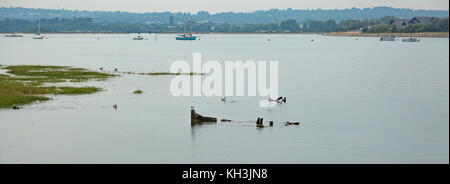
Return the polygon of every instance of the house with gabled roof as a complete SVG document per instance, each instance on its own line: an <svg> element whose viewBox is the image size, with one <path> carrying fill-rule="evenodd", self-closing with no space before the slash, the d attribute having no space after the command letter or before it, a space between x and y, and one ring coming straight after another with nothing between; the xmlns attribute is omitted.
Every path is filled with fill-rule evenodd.
<svg viewBox="0 0 450 184"><path fill-rule="evenodd" d="M432 22L434 20L440 19L436 17L414 17L407 23L410 24L428 24Z"/></svg>
<svg viewBox="0 0 450 184"><path fill-rule="evenodd" d="M391 20L390 24L397 26L406 26L409 22L411 19L407 19L393 18L395 19Z"/></svg>

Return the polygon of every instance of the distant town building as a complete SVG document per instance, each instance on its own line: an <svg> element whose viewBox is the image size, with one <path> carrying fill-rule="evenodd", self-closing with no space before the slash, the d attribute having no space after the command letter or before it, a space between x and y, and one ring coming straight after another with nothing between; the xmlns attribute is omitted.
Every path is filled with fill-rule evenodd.
<svg viewBox="0 0 450 184"><path fill-rule="evenodd" d="M411 19L403 19L397 18L393 19L390 23L393 25L398 26L405 26L411 24L428 24L435 20L437 20L440 18L436 17L414 17Z"/></svg>
<svg viewBox="0 0 450 184"><path fill-rule="evenodd" d="M392 25L401 26L406 26L409 22L411 19L402 19L396 18L392 20L391 23Z"/></svg>
<svg viewBox="0 0 450 184"><path fill-rule="evenodd" d="M434 20L440 19L436 17L413 17L409 22L409 24L428 24L432 22Z"/></svg>

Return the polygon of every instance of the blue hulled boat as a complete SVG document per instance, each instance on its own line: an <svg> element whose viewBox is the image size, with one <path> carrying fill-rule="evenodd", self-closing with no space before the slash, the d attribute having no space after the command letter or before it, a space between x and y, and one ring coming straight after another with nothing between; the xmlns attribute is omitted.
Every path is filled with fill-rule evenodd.
<svg viewBox="0 0 450 184"><path fill-rule="evenodd" d="M196 40L197 38L197 36L193 36L192 33L192 18L191 16L190 27L190 31L187 35L186 32L186 22L185 20L184 27L184 31L182 35L180 35L176 36L176 40Z"/></svg>
<svg viewBox="0 0 450 184"><path fill-rule="evenodd" d="M176 40L196 40L197 36L193 36L192 34L184 34L176 36Z"/></svg>

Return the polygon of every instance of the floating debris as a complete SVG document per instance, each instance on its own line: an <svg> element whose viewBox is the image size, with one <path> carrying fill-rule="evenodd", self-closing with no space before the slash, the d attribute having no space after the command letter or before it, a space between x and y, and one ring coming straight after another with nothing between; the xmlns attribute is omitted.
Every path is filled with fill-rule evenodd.
<svg viewBox="0 0 450 184"><path fill-rule="evenodd" d="M231 122L232 120L225 119L221 119L221 122Z"/></svg>
<svg viewBox="0 0 450 184"><path fill-rule="evenodd" d="M23 108L24 107L16 106L11 107L16 110Z"/></svg>

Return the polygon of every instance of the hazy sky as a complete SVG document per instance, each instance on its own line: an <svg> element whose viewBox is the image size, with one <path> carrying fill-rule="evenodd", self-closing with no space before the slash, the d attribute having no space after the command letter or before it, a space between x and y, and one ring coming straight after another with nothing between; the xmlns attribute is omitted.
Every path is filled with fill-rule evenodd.
<svg viewBox="0 0 450 184"><path fill-rule="evenodd" d="M289 8L296 9L340 9L356 7L361 8L380 6L389 6L399 8L424 9L431 9L448 10L449 4L449 0L162 0L158 1L154 0L0 0L0 7L7 7L14 6L19 7L57 9L62 8L66 9L91 10L122 11L139 12L161 12L165 11L178 12L190 12L195 13L199 11L204 10L214 13L219 12L232 11L247 12L257 10L265 10L274 8L283 9Z"/></svg>

